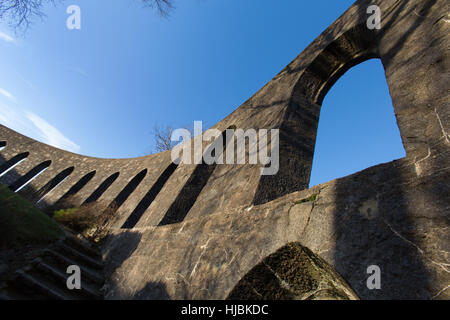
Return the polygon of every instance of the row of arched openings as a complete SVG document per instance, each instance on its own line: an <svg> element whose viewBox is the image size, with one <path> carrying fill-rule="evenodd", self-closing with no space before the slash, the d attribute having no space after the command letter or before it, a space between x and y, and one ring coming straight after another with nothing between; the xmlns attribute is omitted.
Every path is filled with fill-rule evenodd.
<svg viewBox="0 0 450 320"><path fill-rule="evenodd" d="M339 111L324 109L320 118L317 142L315 149L311 185L331 180L379 163L399 158L405 154L391 104L388 90L383 71L378 59L369 64L369 69L361 69L360 77L367 75L367 70L371 71L368 87L376 85L375 92L381 88L385 90L384 94L380 92L371 95L372 99L364 100L364 95L360 100L340 98L346 105L341 107ZM159 226L176 223L183 221L207 183L215 169L215 164L209 165L203 163L197 166L161 220ZM128 217L121 228L134 228L176 169L178 165L171 163L163 172L151 187ZM119 209L146 177L148 170L144 169L131 179L118 195L109 203L108 210L114 210ZM33 194L32 198L33 202L40 202L70 176L76 168L72 166L61 171L45 185ZM359 119L352 120L363 132L358 133L352 132L349 138L341 138L336 141L331 137L324 139L324 131L328 137L331 132L336 136L338 127L345 127L345 123L336 124L337 120L342 121L338 116L343 113L347 117L358 114ZM37 165L9 186L12 191L19 192L51 165L51 161L47 160ZM323 161L331 156L327 152L327 144L331 149L330 154L334 150L347 148L353 160L357 155L357 151L364 154L365 163L361 160L356 164L342 160L347 166L338 165L336 156L333 160L334 165L330 167L330 161ZM97 201L116 180L120 176L118 171L105 179L82 204L87 204ZM58 202L65 200L75 195L89 183L96 174L96 170L86 174L61 197ZM0 165L0 178L5 175L28 158L29 153L25 152L16 155ZM363 102L368 103L378 96L383 96L384 104L372 104L374 114L370 117L370 110L365 112L366 117L358 111ZM368 148L349 146L349 142L356 136L365 136L363 142ZM323 128L326 121L331 122L334 128ZM0 151L6 147L6 141L0 141ZM377 126L373 126L376 113L382 114L377 119ZM373 130L371 141L367 139L369 130ZM335 99L333 91L329 98ZM377 78L378 84L373 81L373 77ZM384 134L390 129L389 135ZM345 144L339 148L339 143ZM330 145L329 140L335 141Z"/></svg>
<svg viewBox="0 0 450 320"><path fill-rule="evenodd" d="M217 166L214 164L209 165L204 163L197 165L190 177L183 187L175 200L167 211L158 226L182 222L196 201ZM170 163L138 204L122 226L122 228L134 228L142 216L150 206L163 187L175 171L178 165L174 163ZM132 194L147 175L148 170L144 169L131 179L118 195L110 202L106 209L114 212L118 210ZM68 178L76 169L72 166L61 171L42 187L38 190L33 192L29 198L34 202L39 203ZM43 172L51 165L51 161L47 160L39 164L22 176L8 187L17 193ZM62 196L57 200L55 204L61 203L66 200L75 195L80 191L92 180L97 171L92 171L85 175L77 182ZM82 205L88 204L97 201L116 180L120 176L118 171L104 180L95 190L83 203ZM26 152L15 156L0 166L0 175L5 174L11 170L23 161L30 155ZM225 149L225 130L222 134L223 148L223 152ZM213 143L210 148L215 148Z"/></svg>

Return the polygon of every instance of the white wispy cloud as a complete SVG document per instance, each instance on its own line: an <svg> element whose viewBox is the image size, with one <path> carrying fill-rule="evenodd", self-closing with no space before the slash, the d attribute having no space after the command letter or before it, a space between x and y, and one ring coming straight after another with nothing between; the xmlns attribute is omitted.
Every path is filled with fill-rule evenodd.
<svg viewBox="0 0 450 320"><path fill-rule="evenodd" d="M6 105L0 104L0 123L20 133L55 147L72 152L79 153L81 148L75 143L61 133L59 130L37 115L28 111L22 112L16 107L13 108Z"/></svg>
<svg viewBox="0 0 450 320"><path fill-rule="evenodd" d="M2 104L0 104L0 123L8 127L21 133L26 135L30 135L28 130L29 126L28 127L24 117L19 114L16 110L18 108L13 108L9 106Z"/></svg>
<svg viewBox="0 0 450 320"><path fill-rule="evenodd" d="M8 99L15 102L16 100L16 98L8 91L2 88L0 88L0 95L2 95Z"/></svg>
<svg viewBox="0 0 450 320"><path fill-rule="evenodd" d="M88 76L87 72L83 69L78 67L69 67L70 72L71 71L79 74L86 77L87 76Z"/></svg>
<svg viewBox="0 0 450 320"><path fill-rule="evenodd" d="M14 38L5 33L1 31L0 32L0 40L2 40L10 43L14 43L17 41Z"/></svg>
<svg viewBox="0 0 450 320"><path fill-rule="evenodd" d="M58 148L74 152L79 152L81 147L63 135L60 131L38 116L30 112L26 112L26 116L40 131L42 137L47 144L54 146Z"/></svg>
<svg viewBox="0 0 450 320"><path fill-rule="evenodd" d="M24 83L31 89L35 91L37 90L36 86L31 82L26 79L23 75L16 71L15 72L16 74L19 79Z"/></svg>

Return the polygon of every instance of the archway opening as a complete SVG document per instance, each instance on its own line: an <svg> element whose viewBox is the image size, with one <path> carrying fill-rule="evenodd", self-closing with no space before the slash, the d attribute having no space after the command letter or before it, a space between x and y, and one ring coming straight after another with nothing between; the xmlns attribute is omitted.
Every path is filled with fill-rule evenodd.
<svg viewBox="0 0 450 320"><path fill-rule="evenodd" d="M310 182L309 187L357 172L369 167L404 157L406 153L404 149L397 124L391 99L382 64L379 59L372 59L353 67L341 77L326 95L322 105L317 134Z"/></svg>
<svg viewBox="0 0 450 320"><path fill-rule="evenodd" d="M165 170L151 188L142 199L137 206L124 223L121 228L128 229L134 228L139 221L142 216L150 206L151 204L162 189L171 176L175 171L178 165L172 162Z"/></svg>
<svg viewBox="0 0 450 320"><path fill-rule="evenodd" d="M75 168L72 166L62 171L52 179L43 187L32 195L30 198L33 202L39 203L49 194L67 179L74 170Z"/></svg>
<svg viewBox="0 0 450 320"><path fill-rule="evenodd" d="M96 171L94 170L85 175L67 191L56 203L62 203L73 197L82 189L92 180L96 173Z"/></svg>
<svg viewBox="0 0 450 320"><path fill-rule="evenodd" d="M24 175L22 176L12 184L8 187L13 191L18 192L21 190L25 187L40 175L50 166L52 162L51 160L47 160L47 161L41 163L30 170Z"/></svg>
<svg viewBox="0 0 450 320"><path fill-rule="evenodd" d="M140 172L131 180L128 183L116 197L109 205L106 210L107 210L112 213L118 212L117 211L135 190L146 176L148 171L149 170L145 169Z"/></svg>
<svg viewBox="0 0 450 320"><path fill-rule="evenodd" d="M26 159L29 155L29 152L25 152L17 155L12 158L4 163L0 166L0 177L4 176L5 175L10 171L12 170L22 162L26 160Z"/></svg>
<svg viewBox="0 0 450 320"><path fill-rule="evenodd" d="M91 195L84 201L83 205L97 201L116 180L119 177L120 173L116 172L103 181Z"/></svg>

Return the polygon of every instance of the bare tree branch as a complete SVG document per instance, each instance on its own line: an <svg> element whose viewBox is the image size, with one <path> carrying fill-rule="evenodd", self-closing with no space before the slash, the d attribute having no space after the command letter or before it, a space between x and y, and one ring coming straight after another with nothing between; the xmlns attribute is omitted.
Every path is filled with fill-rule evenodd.
<svg viewBox="0 0 450 320"><path fill-rule="evenodd" d="M161 152L170 150L174 148L178 143L177 141L172 141L171 139L173 131L174 133L174 129L172 126L168 126L161 128L156 124L155 125L152 134L153 134L155 141L155 152ZM191 135L191 137L193 137L193 133L194 131L192 127L188 126L184 126L183 129L185 129L189 131Z"/></svg>
<svg viewBox="0 0 450 320"><path fill-rule="evenodd" d="M36 17L42 19L45 15L41 10L43 5L48 3L55 4L55 0L0 0L0 20L5 21L9 24L16 29L27 29L31 23Z"/></svg>
<svg viewBox="0 0 450 320"><path fill-rule="evenodd" d="M144 6L152 8L157 10L160 16L164 17L168 17L170 13L174 7L173 2L173 0L141 0L144 4Z"/></svg>
<svg viewBox="0 0 450 320"><path fill-rule="evenodd" d="M49 4L55 5L58 3L64 2L66 0L0 0L0 21L4 21L9 24L13 28L17 30L27 30L32 22L36 19L42 19L45 15L42 10L43 6ZM174 0L141 0L145 6L156 10L161 17L168 17L171 11L174 7Z"/></svg>
<svg viewBox="0 0 450 320"><path fill-rule="evenodd" d="M171 137L173 132L173 128L170 126L164 127L166 128L161 129L155 124L153 133L155 140L155 146L156 152L161 152L169 150L171 150L174 146L175 145L173 141L171 141Z"/></svg>

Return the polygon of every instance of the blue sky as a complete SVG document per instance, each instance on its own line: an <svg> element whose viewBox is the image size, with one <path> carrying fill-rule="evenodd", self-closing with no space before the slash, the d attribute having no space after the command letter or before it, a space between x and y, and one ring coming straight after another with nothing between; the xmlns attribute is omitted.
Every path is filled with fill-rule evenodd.
<svg viewBox="0 0 450 320"><path fill-rule="evenodd" d="M176 2L176 9L169 19L162 19L149 9L144 9L138 0L105 1L69 0L58 6L45 8L47 16L42 22L37 21L25 35L17 35L4 24L0 26L0 123L38 140L67 150L95 157L118 158L142 156L152 152L154 145L152 130L155 124L179 127L193 124L193 120L200 120L208 127L223 119L267 83L352 4L352 0L295 1L291 0L185 0ZM342 77L325 98L320 121L311 185L349 174L381 162L386 162L404 155L381 63L375 59L355 67ZM81 7L81 30L66 29L66 7L73 4Z"/></svg>

